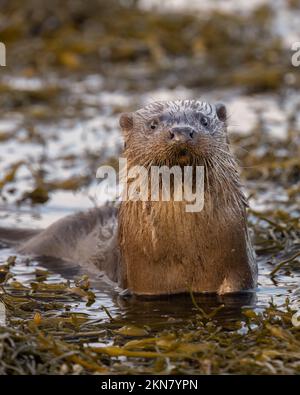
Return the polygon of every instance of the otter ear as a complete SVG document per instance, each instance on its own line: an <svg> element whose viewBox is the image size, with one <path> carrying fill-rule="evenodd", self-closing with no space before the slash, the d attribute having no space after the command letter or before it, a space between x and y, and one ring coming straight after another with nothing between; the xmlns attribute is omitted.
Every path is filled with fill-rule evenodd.
<svg viewBox="0 0 300 395"><path fill-rule="evenodd" d="M122 130L127 131L132 129L133 125L133 114L131 113L122 113L120 117L119 123L122 129Z"/></svg>
<svg viewBox="0 0 300 395"><path fill-rule="evenodd" d="M225 105L222 103L218 103L214 106L216 107L216 112L218 117L220 121L225 122L227 118L227 111Z"/></svg>

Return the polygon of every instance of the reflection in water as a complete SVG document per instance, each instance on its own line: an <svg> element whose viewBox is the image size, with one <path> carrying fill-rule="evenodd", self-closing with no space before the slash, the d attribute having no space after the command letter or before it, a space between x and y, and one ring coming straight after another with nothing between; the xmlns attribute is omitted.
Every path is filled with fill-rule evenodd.
<svg viewBox="0 0 300 395"><path fill-rule="evenodd" d="M211 313L215 310L217 310L215 317L220 323L243 319L242 308L247 307L254 307L256 299L255 292L239 292L241 293L231 294L221 296L214 294L200 294L194 295L195 301L194 304L189 294L176 295L160 298L146 298L130 297L125 299L119 296L115 297L115 302L122 311L123 319L128 322L138 325L149 325L153 328L161 328L168 325L176 326L177 322L181 326L194 318L196 314L202 314L202 311L207 314Z"/></svg>

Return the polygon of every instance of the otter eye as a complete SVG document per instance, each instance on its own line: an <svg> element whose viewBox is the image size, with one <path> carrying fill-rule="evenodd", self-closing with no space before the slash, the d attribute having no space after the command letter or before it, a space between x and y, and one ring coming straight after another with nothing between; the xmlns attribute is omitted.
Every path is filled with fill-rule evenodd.
<svg viewBox="0 0 300 395"><path fill-rule="evenodd" d="M201 116L200 121L200 122L202 126L207 127L209 124L209 119L207 117L203 116Z"/></svg>
<svg viewBox="0 0 300 395"><path fill-rule="evenodd" d="M158 125L158 124L157 120L155 120L151 122L150 127L152 130L156 129Z"/></svg>

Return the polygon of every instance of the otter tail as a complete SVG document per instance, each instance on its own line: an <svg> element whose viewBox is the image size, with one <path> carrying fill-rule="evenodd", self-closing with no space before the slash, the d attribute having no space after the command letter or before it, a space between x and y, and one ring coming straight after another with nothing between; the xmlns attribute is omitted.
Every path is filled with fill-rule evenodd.
<svg viewBox="0 0 300 395"><path fill-rule="evenodd" d="M7 246L11 247L17 247L28 240L42 232L42 230L36 229L38 230L30 229L22 229L4 228L0 227L0 243L2 243Z"/></svg>
<svg viewBox="0 0 300 395"><path fill-rule="evenodd" d="M89 210L85 212L80 212L63 218L55 222L44 230L10 229L0 228L0 244L15 248L17 252L23 255L28 255L36 258L54 269L56 266L65 267L74 267L76 272L86 273L95 278L100 271L106 274L108 278L114 282L118 282L120 275L119 254L117 240L117 208L112 206L104 206Z"/></svg>

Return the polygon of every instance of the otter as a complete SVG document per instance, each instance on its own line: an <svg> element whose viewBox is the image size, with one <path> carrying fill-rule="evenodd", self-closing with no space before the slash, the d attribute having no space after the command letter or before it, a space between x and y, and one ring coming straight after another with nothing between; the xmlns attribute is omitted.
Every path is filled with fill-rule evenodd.
<svg viewBox="0 0 300 395"><path fill-rule="evenodd" d="M120 124L124 139L124 155L130 168L135 165L144 166L147 170L152 166L204 166L204 206L200 212L186 212L184 201L164 201L160 198L156 201L141 201L123 200L118 207L108 205L66 217L34 235L30 232L24 235L24 240L18 248L19 252L26 255L55 257L93 267L105 273L109 279L136 295L155 296L192 292L199 293L205 292L223 294L254 288L257 280L257 266L247 227L247 201L243 193L237 165L230 149L227 133L227 108L221 103L214 105L198 100L178 100L152 103L134 112L121 114ZM4 230L2 238L10 238Z"/></svg>

